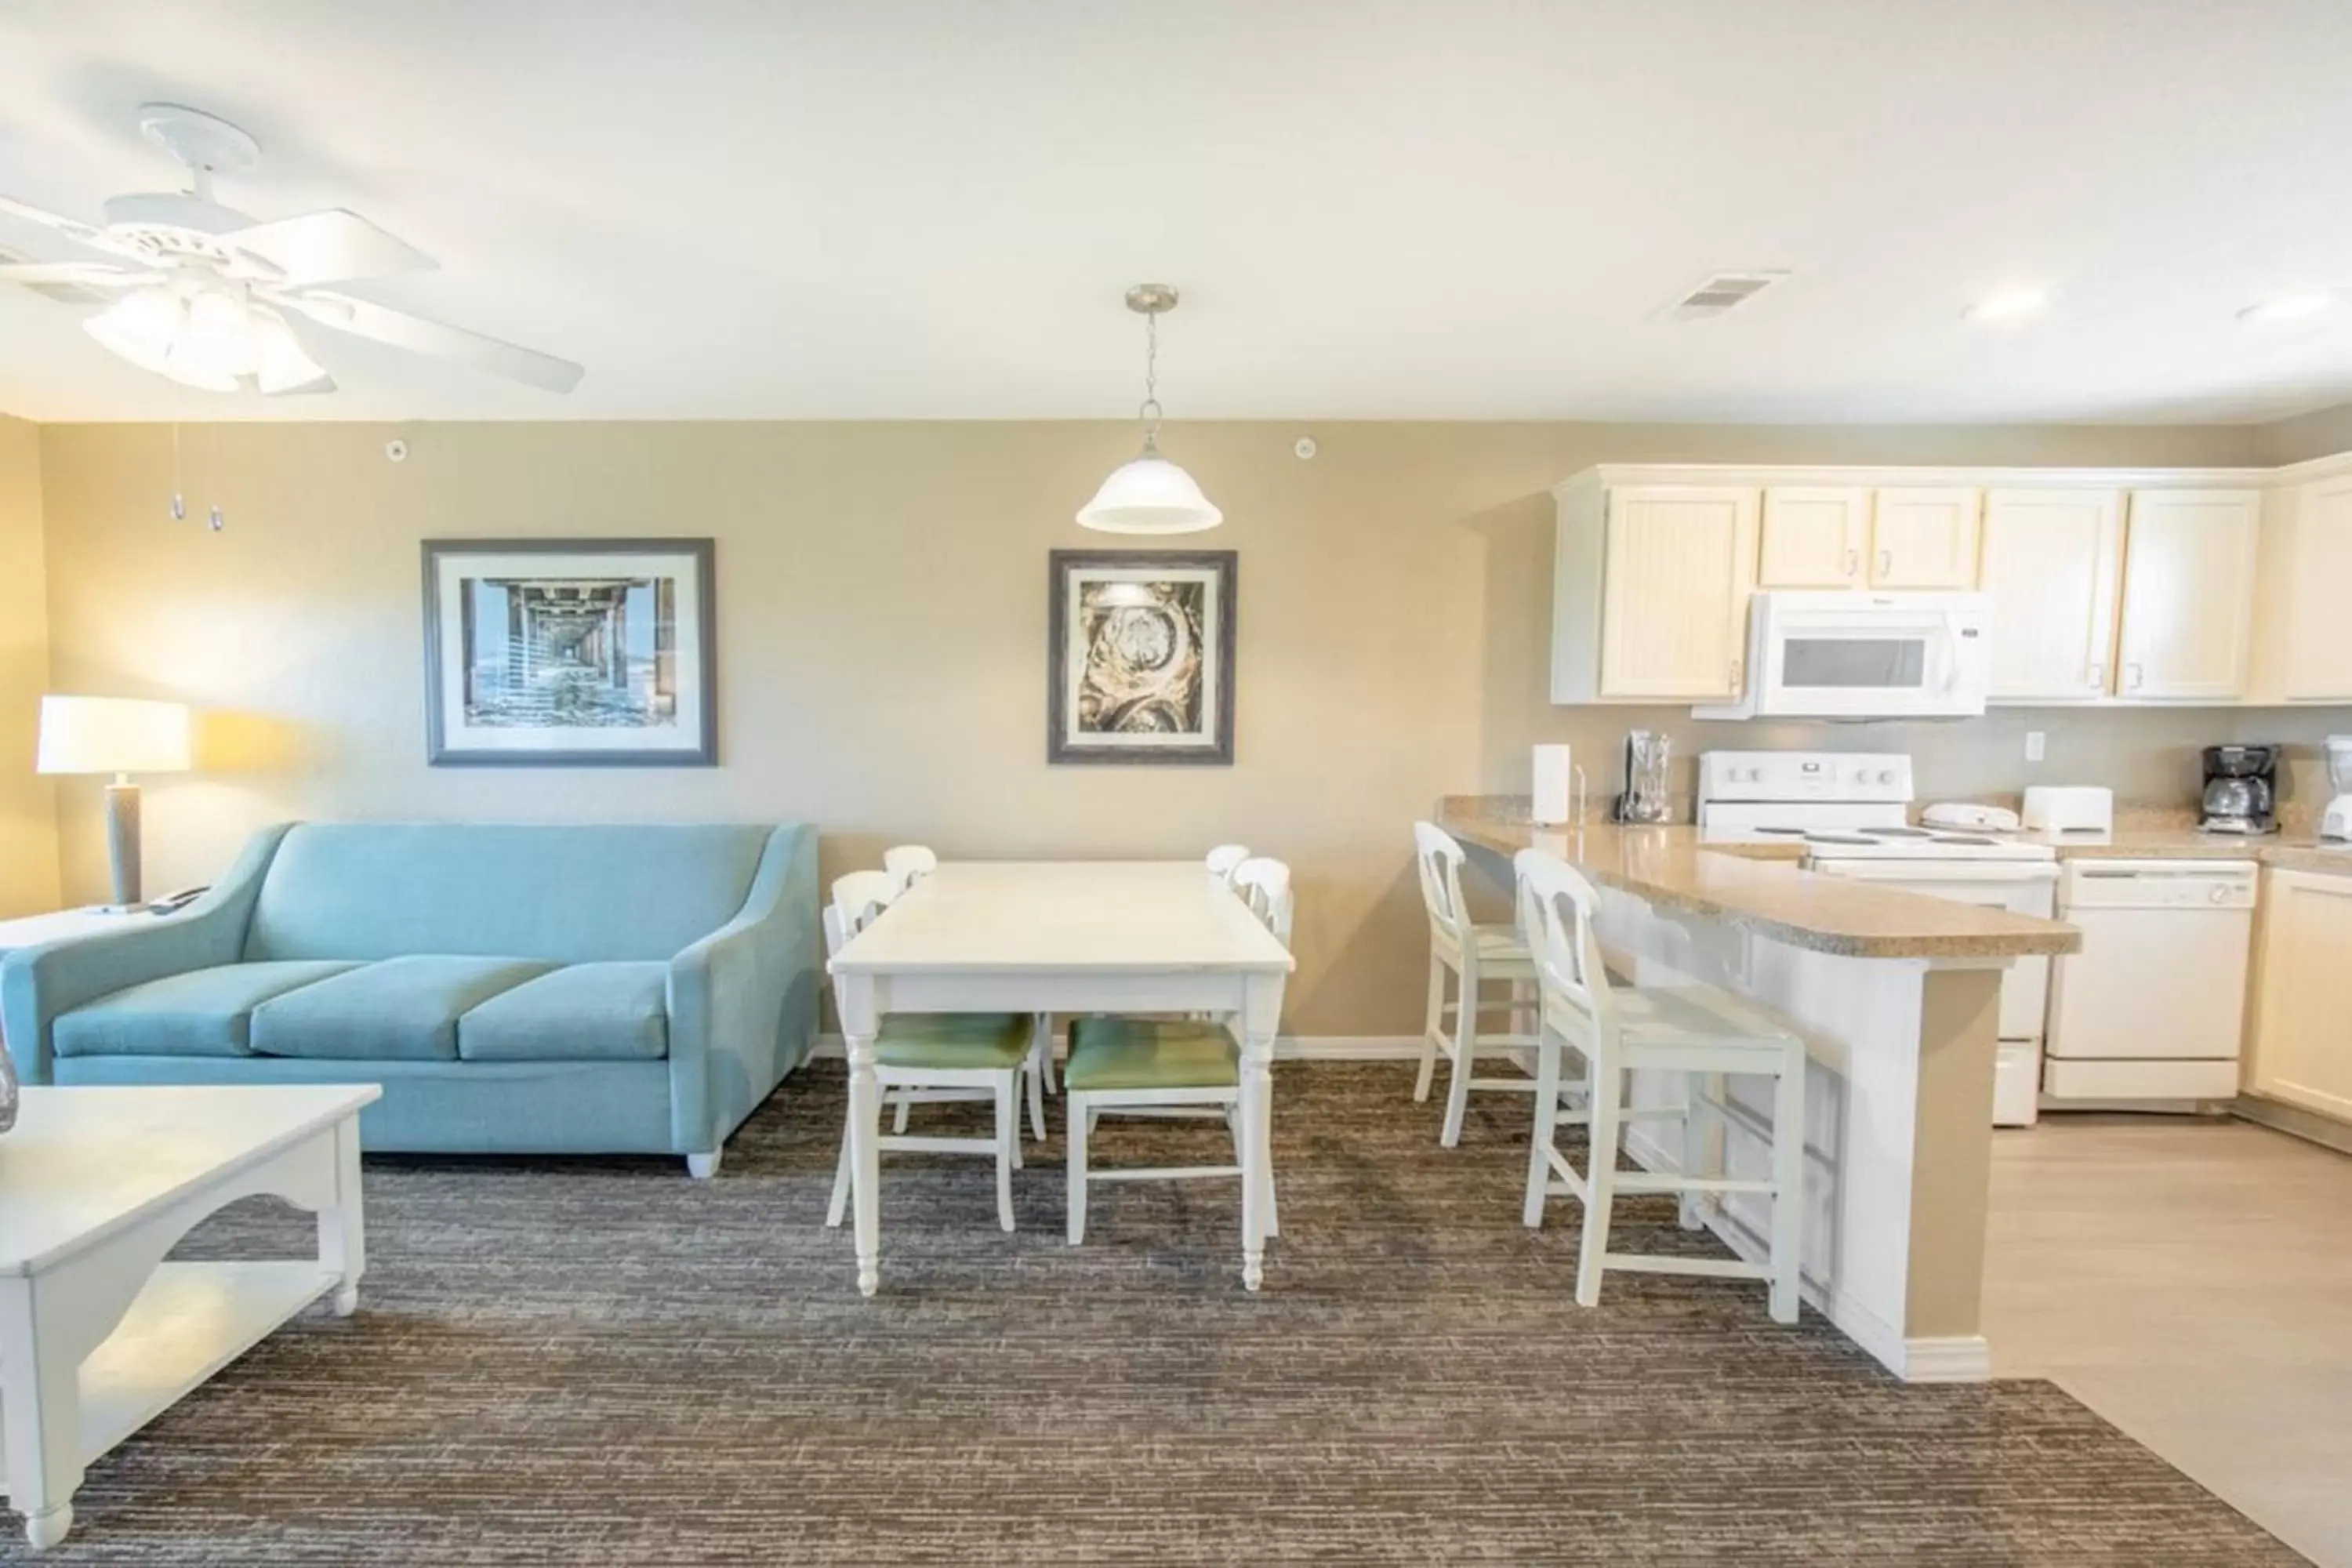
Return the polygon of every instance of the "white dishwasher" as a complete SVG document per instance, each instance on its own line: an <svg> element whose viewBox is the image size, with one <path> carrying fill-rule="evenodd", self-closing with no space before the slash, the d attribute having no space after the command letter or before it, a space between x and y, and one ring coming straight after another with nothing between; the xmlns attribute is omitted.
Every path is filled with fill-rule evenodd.
<svg viewBox="0 0 2352 1568"><path fill-rule="evenodd" d="M2240 1047L2258 867L2249 860L2077 859L2065 863L2056 914L2082 930L2083 950L2054 963L2042 1087L2047 1105L2133 1103L2153 1109L2196 1110L2198 1102L2231 1099L2238 1093Z"/></svg>

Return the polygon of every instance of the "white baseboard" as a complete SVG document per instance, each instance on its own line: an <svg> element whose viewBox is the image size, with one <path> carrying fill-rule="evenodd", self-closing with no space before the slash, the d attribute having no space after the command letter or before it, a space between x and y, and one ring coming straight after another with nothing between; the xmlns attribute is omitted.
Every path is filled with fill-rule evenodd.
<svg viewBox="0 0 2352 1568"><path fill-rule="evenodd" d="M1276 1060L1360 1061L1419 1060L1423 1041L1419 1036L1339 1036L1308 1037L1277 1036L1274 1054ZM841 1036L826 1032L818 1036L806 1059L840 1059L844 1054Z"/></svg>
<svg viewBox="0 0 2352 1568"><path fill-rule="evenodd" d="M1808 1275L1800 1281L1802 1298L1849 1338L1906 1384L1989 1382L1992 1374L1989 1342L1982 1335L1906 1337L1900 1328L1862 1303ZM1645 1123L1628 1124L1622 1141L1625 1152L1645 1170L1672 1174L1680 1169L1680 1152L1663 1144ZM1740 1258L1759 1263L1769 1258L1769 1241L1717 1206L1708 1214L1707 1227Z"/></svg>

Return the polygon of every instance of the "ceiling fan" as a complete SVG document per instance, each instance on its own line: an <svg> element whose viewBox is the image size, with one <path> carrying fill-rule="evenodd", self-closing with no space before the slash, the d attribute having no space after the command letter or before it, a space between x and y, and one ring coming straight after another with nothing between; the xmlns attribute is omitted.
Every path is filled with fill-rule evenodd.
<svg viewBox="0 0 2352 1568"><path fill-rule="evenodd" d="M559 393L572 392L584 372L575 363L342 293L325 286L434 268L434 259L356 214L337 208L263 223L213 200L213 176L254 167L260 147L245 131L206 113L177 105L150 103L138 111L142 132L186 165L190 183L185 192L117 195L105 203L105 224L93 226L0 195L0 213L29 220L117 261L0 261L0 280L32 287L57 299L113 300L82 324L92 338L131 363L204 390L232 392L249 386L265 395L331 392L334 383L310 356L289 323L291 318Z"/></svg>

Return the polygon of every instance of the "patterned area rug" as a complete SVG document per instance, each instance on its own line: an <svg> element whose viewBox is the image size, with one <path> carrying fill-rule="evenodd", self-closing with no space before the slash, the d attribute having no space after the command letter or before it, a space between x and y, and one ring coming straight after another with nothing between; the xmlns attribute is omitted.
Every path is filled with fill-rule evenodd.
<svg viewBox="0 0 2352 1568"><path fill-rule="evenodd" d="M843 1068L832 1061L793 1079L737 1138L715 1183L691 1183L677 1161L369 1161L371 1268L353 1319L307 1313L95 1467L78 1498L75 1534L43 1564L646 1563L1202 1563L2274 1564L2301 1559L2047 1383L1904 1389L1811 1312L1795 1331L1769 1321L1759 1285L1614 1276L1598 1310L1572 1304L1573 1205L1536 1233L1518 1224L1528 1108L1515 1097L1476 1097L1461 1150L1438 1149L1439 1104L1412 1105L1405 1067L1286 1063L1276 1076L1282 1221L1262 1296L1239 1289L1237 1190L1225 1182L1097 1187L1086 1246L1064 1246L1059 1131L1016 1180L1020 1233L1000 1233L983 1161L887 1157L883 1296L857 1298L849 1234L821 1228L843 1111ZM309 1218L271 1202L239 1206L189 1237L184 1254L226 1257L305 1245ZM1106 1122L1098 1159L1147 1163L1217 1147L1212 1126ZM1625 1204L1631 1247L1711 1247L1675 1228L1670 1199ZM0 1563L28 1561L11 1514ZM918 1113L935 1125L973 1114L949 1106Z"/></svg>

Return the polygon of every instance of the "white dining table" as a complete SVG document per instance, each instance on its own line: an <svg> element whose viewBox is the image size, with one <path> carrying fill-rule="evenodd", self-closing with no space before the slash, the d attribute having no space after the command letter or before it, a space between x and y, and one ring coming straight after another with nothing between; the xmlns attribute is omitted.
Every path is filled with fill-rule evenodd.
<svg viewBox="0 0 2352 1568"><path fill-rule="evenodd" d="M879 1287L878 1118L875 1040L880 1018L891 1013L1203 1013L1234 1018L1241 1047L1241 1142L1255 1156L1243 1161L1243 1280L1253 1291L1260 1286L1271 1175L1268 1140L1272 1054L1291 954L1224 882L1197 861L1176 862L946 862L913 885L833 958L848 1064L855 1229L859 1289L870 1298Z"/></svg>

